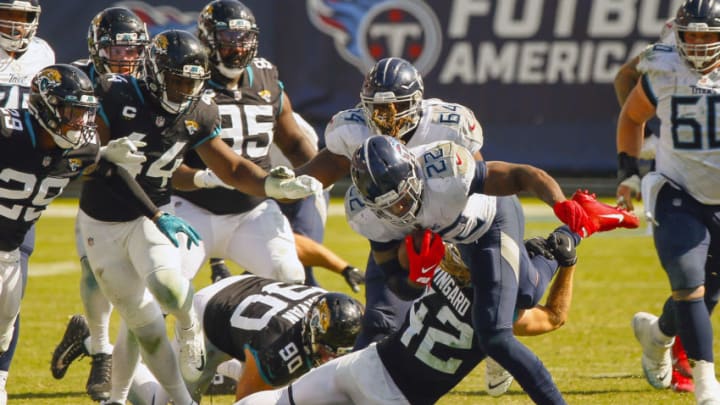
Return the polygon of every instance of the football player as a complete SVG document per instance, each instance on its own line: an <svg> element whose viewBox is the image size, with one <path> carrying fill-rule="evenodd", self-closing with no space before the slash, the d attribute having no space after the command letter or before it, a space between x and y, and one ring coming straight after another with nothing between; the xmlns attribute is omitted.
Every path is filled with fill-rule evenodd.
<svg viewBox="0 0 720 405"><path fill-rule="evenodd" d="M299 173L311 174L322 182L327 187L349 174L350 162L353 153L365 139L374 134L392 135L411 147L439 140L451 140L469 149L476 159L481 159L480 149L483 143L482 129L471 110L461 105L447 102L437 99L423 99L424 87L421 75L412 64L400 58L392 57L380 60L371 68L365 77L360 92L361 106L337 113L328 124L325 133L326 146L312 161L298 169ZM378 267L370 254L366 268L366 309L363 328L356 344L355 349L361 348L387 335L400 326L411 303L399 298L386 287L382 270Z"/></svg>
<svg viewBox="0 0 720 405"><path fill-rule="evenodd" d="M671 388L678 392L694 392L694 385L692 379L692 370L680 338L676 336L671 352L673 366L671 382ZM637 69L642 54L638 54L621 66L614 79L614 89L621 108L624 104L630 92L643 74ZM657 147L658 136L654 134L647 124L644 129L644 136L642 146L638 155L639 159L652 161L651 168L654 168L655 151ZM670 46L676 46L676 37L674 27L674 17L664 24L658 42ZM625 184L632 187L636 197L640 197L640 176L623 180ZM718 297L712 294L704 296L710 313L717 304ZM707 276L718 277L715 272Z"/></svg>
<svg viewBox="0 0 720 405"><path fill-rule="evenodd" d="M655 388L668 388L671 384L672 366L670 350L676 335L681 337L691 365L697 403L720 404L720 388L714 372L713 335L709 313L717 301L720 288L717 275L713 274L719 255L717 214L720 197L716 174L720 168L720 155L714 145L716 126L712 123L719 117L713 105L718 93L716 78L720 64L720 3L710 0L689 0L680 5L674 23L677 48L661 44L650 47L641 55L638 68L644 75L627 97L618 120L617 145L619 167L617 197L632 208L633 191L639 191L630 181L638 176L638 160L645 123L655 115L660 119L660 130L655 159L657 168L643 179L642 190L646 213L653 221L653 237L660 261L669 279L672 292L659 318L643 311L634 315L632 325L636 337L642 348L642 366L646 379Z"/></svg>
<svg viewBox="0 0 720 405"><path fill-rule="evenodd" d="M92 20L88 29L87 39L89 55L88 59L76 61L72 64L83 70L95 85L101 76L107 74L128 74L140 78L146 50L150 38L144 22L131 11L122 7L111 7L100 11ZM76 245L81 265L80 294L90 330L91 355L91 366L85 390L94 401L108 400L110 393L110 380L112 347L109 337L109 324L112 307L100 290L90 267L83 245L83 239L79 231L79 224L76 220ZM68 340L63 340L52 354L51 369L53 376L58 379L64 376L68 363L66 348L78 334L72 330L74 324L70 323L66 335ZM128 144L131 149L136 144Z"/></svg>
<svg viewBox="0 0 720 405"><path fill-rule="evenodd" d="M484 359L491 361L481 349L473 331L471 312L473 296L469 273L454 248L448 244L441 266L421 296L415 300L400 329L383 340L312 370L282 389L258 393L236 403L241 405L262 404L333 404L342 403L365 404L433 404L456 385ZM540 276L536 285L527 285L523 293L530 293L536 302L541 298L548 283L557 272L544 306L539 304L526 308L516 307L517 320L512 324L515 335L535 335L552 331L563 325L566 320L572 298L572 282L575 269L576 253L573 245L563 245L568 239L557 232L568 232L566 228L552 233L548 239L535 238L526 242L528 254ZM499 381L493 390L506 390L512 381L511 375ZM525 301L522 305L533 304Z"/></svg>
<svg viewBox="0 0 720 405"><path fill-rule="evenodd" d="M129 332L119 338L113 350L110 402L125 402L139 354L175 403L193 403L180 375L189 381L196 380L202 372L205 362L205 352L201 325L192 308L192 285L183 272L183 261L190 246L158 237L157 231L137 211L118 202L123 190L113 190L106 182L92 179L85 182L80 200L79 223L88 260L101 290L121 316ZM220 131L217 107L211 98L200 96L209 71L208 57L200 41L187 31L169 30L157 34L150 43L142 81L130 75L107 75L100 78L96 91L101 101L102 115L98 121L98 132L103 142L127 138L145 143L136 146L145 159L141 164L132 166L133 174L154 203L172 213L170 179L188 150L194 147L202 159L225 183L254 195L296 199L319 192L319 181L307 176L296 177L288 168L273 169L269 174L256 165L233 152L218 136ZM175 316L180 343L179 362L172 350L166 332L163 312Z"/></svg>
<svg viewBox="0 0 720 405"><path fill-rule="evenodd" d="M209 54L211 70L206 97L211 98L217 103L221 121L220 139L232 148L235 153L265 169L271 166L268 154L270 143L278 145L295 167L307 161L316 153L295 122L290 100L278 78L277 68L265 59L257 57L259 29L250 9L237 0L215 0L205 6L198 16L198 37ZM173 186L177 191L172 198L175 212L190 222L202 234L205 257L229 258L248 271L261 276L282 281L302 283L305 277L302 264L299 260L291 227L275 200L225 187L203 161L199 154L191 151L173 177Z"/></svg>
<svg viewBox="0 0 720 405"><path fill-rule="evenodd" d="M211 382L216 367L229 359L235 359L236 368L234 377L237 381L237 399L242 398L255 392L285 385L310 369L351 351L356 336L360 329L363 305L345 294L331 292L315 287L284 283L248 274L228 277L198 291L195 295L195 310L203 323L208 356L206 369L201 378L189 386L197 399ZM167 395L148 371L143 368L135 375L130 395L131 402L138 404L164 404L168 402ZM72 349L87 354L87 348L80 344Z"/></svg>
<svg viewBox="0 0 720 405"><path fill-rule="evenodd" d="M55 63L55 55L51 47L43 40L36 36L41 8L38 0L0 0L0 108L26 108L31 78L44 67ZM5 404L7 395L5 388L9 370L15 351L16 344L18 337L14 336L8 350L0 356L0 404ZM26 234L25 239L20 247L22 276L24 286L27 279L28 265L28 260L34 248L35 234L35 229L33 225ZM16 335L19 333L20 316L17 316L14 330Z"/></svg>
<svg viewBox="0 0 720 405"><path fill-rule="evenodd" d="M582 192L576 193L570 201L566 199L556 181L540 169L527 165L476 161L468 150L449 141L437 142L413 148L412 152L397 139L385 136L374 136L365 140L353 157L351 171L353 186L348 189L345 201L346 217L354 230L370 240L372 254L385 273L388 286L401 297L410 298L417 294L417 286L427 285L444 254L443 241L455 243L462 258L470 270L473 289L472 317L475 334L481 350L510 372L536 403L565 403L543 363L512 334L515 307L529 308L534 301L534 290L526 291L523 274L540 274L529 259L523 243L524 219L518 198L514 194L523 191L532 193L553 208L557 217L569 226L570 231L556 233L565 240L560 244L571 248L595 232L610 230L620 226L637 227L639 222L632 214L597 202L592 195ZM426 229L422 245L408 250L409 273L402 269L397 253L404 237L417 229Z"/></svg>

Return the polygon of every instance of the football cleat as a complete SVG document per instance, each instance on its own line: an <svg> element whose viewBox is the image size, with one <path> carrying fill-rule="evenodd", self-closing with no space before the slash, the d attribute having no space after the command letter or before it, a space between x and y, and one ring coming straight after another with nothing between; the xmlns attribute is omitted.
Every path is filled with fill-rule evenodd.
<svg viewBox="0 0 720 405"><path fill-rule="evenodd" d="M188 329L177 328L177 336L180 344L179 355L180 370L182 375L186 382L190 383L195 382L200 378L205 367L206 359L204 337L202 331L197 322L194 326Z"/></svg>
<svg viewBox="0 0 720 405"><path fill-rule="evenodd" d="M232 275L225 263L223 259L210 259L211 273L211 278L213 284L219 281Z"/></svg>
<svg viewBox="0 0 720 405"><path fill-rule="evenodd" d="M95 401L102 401L110 398L111 382L112 354L98 353L92 356L91 368L86 385L86 393Z"/></svg>
<svg viewBox="0 0 720 405"><path fill-rule="evenodd" d="M683 346L680 338L676 335L675 341L673 345L671 353L673 365L673 369L676 370L685 377L692 378L692 368L689 363L687 354Z"/></svg>
<svg viewBox="0 0 720 405"><path fill-rule="evenodd" d="M677 369L673 368L672 372L671 385L671 389L676 392L694 392L694 383L692 379L685 376L680 372Z"/></svg>
<svg viewBox="0 0 720 405"><path fill-rule="evenodd" d="M514 379L512 375L500 365L490 357L486 357L486 370L485 387L487 392L490 396L497 397L502 395L507 392Z"/></svg>
<svg viewBox="0 0 720 405"><path fill-rule="evenodd" d="M672 364L670 352L674 339L666 343L657 341L652 335L652 325L657 322L658 318L651 314L643 312L639 312L634 315L632 322L632 327L636 338L641 345L643 350L642 359L641 361L644 374L651 386L658 389L664 389L670 387L672 370Z"/></svg>
<svg viewBox="0 0 720 405"><path fill-rule="evenodd" d="M612 230L618 228L626 228L633 229L639 227L639 218L632 213L624 209L618 207L614 207L598 201L596 195L591 193L586 190L578 190L572 195L572 200L578 203L585 211L596 226L599 232Z"/></svg>
<svg viewBox="0 0 720 405"><path fill-rule="evenodd" d="M70 318L64 334L61 341L54 350L51 361L51 370L52 374L55 379L62 379L71 363L79 357L88 355L84 345L84 340L90 336L90 332L86 321L83 315L75 315Z"/></svg>

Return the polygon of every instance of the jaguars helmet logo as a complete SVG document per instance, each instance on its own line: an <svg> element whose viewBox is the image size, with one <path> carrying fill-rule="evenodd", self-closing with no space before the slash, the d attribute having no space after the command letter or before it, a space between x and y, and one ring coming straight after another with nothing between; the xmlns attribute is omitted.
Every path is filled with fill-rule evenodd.
<svg viewBox="0 0 720 405"><path fill-rule="evenodd" d="M315 330L321 334L327 332L330 326L330 310L327 303L327 300L321 300L313 309L313 313L311 314L310 325L315 328Z"/></svg>
<svg viewBox="0 0 720 405"><path fill-rule="evenodd" d="M154 45L155 51L158 53L167 53L167 49L169 44L169 41L166 35L159 35L155 38Z"/></svg>
<svg viewBox="0 0 720 405"><path fill-rule="evenodd" d="M62 81L62 75L58 70L54 69L46 69L38 76L37 80L38 88L41 92L45 92L50 89L56 87L60 85Z"/></svg>

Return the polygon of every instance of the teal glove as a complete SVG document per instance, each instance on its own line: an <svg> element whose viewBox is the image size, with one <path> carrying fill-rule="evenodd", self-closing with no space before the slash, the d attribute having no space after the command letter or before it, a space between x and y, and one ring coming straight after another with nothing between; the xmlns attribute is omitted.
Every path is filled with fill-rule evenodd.
<svg viewBox="0 0 720 405"><path fill-rule="evenodd" d="M167 213L163 213L154 221L159 230L172 242L175 247L179 247L179 243L175 235L178 233L184 233L188 236L187 247L190 250L192 243L199 247L199 242L201 239L200 235L186 222L183 219Z"/></svg>

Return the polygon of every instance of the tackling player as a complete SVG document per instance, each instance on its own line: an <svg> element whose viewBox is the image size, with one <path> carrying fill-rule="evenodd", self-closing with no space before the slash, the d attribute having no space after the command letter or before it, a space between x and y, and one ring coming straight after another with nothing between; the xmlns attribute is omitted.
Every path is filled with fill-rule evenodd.
<svg viewBox="0 0 720 405"><path fill-rule="evenodd" d="M111 402L122 402L126 399L133 373L141 352L147 365L176 403L192 403L181 376L192 382L202 373L205 357L201 326L192 308L192 285L182 273L185 248L158 237L157 233L138 212L119 203L117 193L103 181L86 181L80 201L79 222L87 257L102 291L121 316L131 333L120 337L113 350ZM255 195L279 198L302 198L320 190L317 180L305 176L296 178L290 170L273 170L269 175L253 163L237 155L217 136L220 132L217 107L211 99L199 95L208 76L208 58L200 41L191 34L183 31L169 30L154 36L149 48L143 80L127 75L108 75L101 78L96 90L102 102L102 119L98 120L98 130L101 140L128 138L146 143L137 149L146 159L133 174L154 203L170 211L170 179L188 149L195 148L202 159L226 183ZM163 311L176 317L180 341L179 364L167 338Z"/></svg>
<svg viewBox="0 0 720 405"><path fill-rule="evenodd" d="M452 389L484 359L491 361L481 349L473 331L471 313L473 294L468 270L452 246L446 243L447 249L441 266L424 292L413 304L400 329L383 340L312 370L283 389L258 393L240 401L235 405L298 404L312 404L317 405L342 403L365 404L432 404ZM572 282L575 269L576 253L572 245L561 245L569 239L557 234L567 228L552 233L547 241L538 237L525 242L529 256L541 276L537 284L528 288L525 293L533 291L534 300L539 300L552 276L557 272L545 304L526 308L516 307L517 320L512 324L515 335L535 335L552 331L563 325L566 320L572 298ZM512 381L512 377L501 381L495 389L506 389Z"/></svg>

